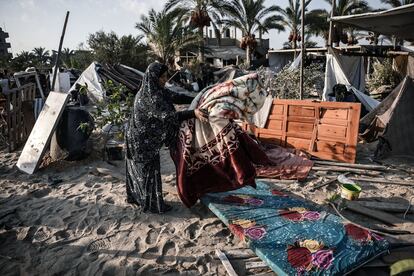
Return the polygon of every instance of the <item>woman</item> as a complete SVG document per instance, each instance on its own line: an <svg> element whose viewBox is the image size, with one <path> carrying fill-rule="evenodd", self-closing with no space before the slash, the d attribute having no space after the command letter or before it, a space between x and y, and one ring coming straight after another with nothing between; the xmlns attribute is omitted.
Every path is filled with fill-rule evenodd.
<svg viewBox="0 0 414 276"><path fill-rule="evenodd" d="M195 117L204 122L207 121L207 114L199 109L176 112L172 103L190 103L192 98L165 89L165 84L167 81L167 65L156 62L149 65L145 74L142 86L135 98L133 111L130 117L126 135L127 154L126 155L126 178L127 202L139 205L144 212L163 213L172 209L172 207L164 203L162 192L162 185L160 171L160 159L159 152L162 146L175 146L176 138L178 133L180 122Z"/></svg>

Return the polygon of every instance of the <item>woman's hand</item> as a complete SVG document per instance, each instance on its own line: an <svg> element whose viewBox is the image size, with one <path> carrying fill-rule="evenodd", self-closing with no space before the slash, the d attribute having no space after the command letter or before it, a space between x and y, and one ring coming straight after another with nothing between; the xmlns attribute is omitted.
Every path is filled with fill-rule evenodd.
<svg viewBox="0 0 414 276"><path fill-rule="evenodd" d="M197 119L204 123L208 122L208 114L206 110L202 109L195 109L194 112Z"/></svg>

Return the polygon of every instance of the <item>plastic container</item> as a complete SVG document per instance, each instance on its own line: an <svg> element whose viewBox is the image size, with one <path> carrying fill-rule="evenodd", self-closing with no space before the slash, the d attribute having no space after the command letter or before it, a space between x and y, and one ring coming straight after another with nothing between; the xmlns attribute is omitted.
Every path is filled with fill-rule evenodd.
<svg viewBox="0 0 414 276"><path fill-rule="evenodd" d="M359 198L359 195L361 191L362 190L360 186L356 184L352 184L346 183L348 184L342 184L341 187L341 197L348 200L354 200Z"/></svg>
<svg viewBox="0 0 414 276"><path fill-rule="evenodd" d="M56 129L56 135L57 143L61 149L65 150L68 154L65 160L80 160L88 156L88 151L88 140L94 126L94 122L92 117L89 112L79 107L73 106L67 106L64 110L62 116ZM88 125L87 129L83 130L79 129L80 123L87 123Z"/></svg>

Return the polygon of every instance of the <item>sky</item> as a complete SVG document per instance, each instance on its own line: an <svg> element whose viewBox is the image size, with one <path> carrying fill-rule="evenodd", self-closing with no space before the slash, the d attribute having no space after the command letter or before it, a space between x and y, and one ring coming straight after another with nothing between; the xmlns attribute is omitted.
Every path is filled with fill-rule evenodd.
<svg viewBox="0 0 414 276"><path fill-rule="evenodd" d="M113 31L119 35L138 35L139 31L135 28L135 24L140 21L140 16L147 13L149 9L161 10L167 0L0 0L0 27L10 34L8 41L12 46L11 50L14 55L24 50L29 52L35 47L44 47L49 50L58 48L66 11L71 11L64 40L63 47L77 49L81 42L86 46L86 41L89 34L101 30L106 32ZM273 30L263 38L270 38L270 48L280 48L287 39L288 33ZM325 0L313 0L309 6L308 10L323 8L329 10L329 6ZM266 5L276 4L283 8L288 5L288 0L266 0ZM379 0L367 0L371 7L376 8L384 7ZM312 39L320 43L321 39Z"/></svg>

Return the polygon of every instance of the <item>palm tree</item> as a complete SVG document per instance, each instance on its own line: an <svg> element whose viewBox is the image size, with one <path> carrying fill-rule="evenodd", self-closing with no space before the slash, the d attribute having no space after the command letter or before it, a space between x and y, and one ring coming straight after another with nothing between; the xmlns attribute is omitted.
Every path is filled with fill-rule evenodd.
<svg viewBox="0 0 414 276"><path fill-rule="evenodd" d="M222 6L224 11L225 11L227 16L220 21L226 28L231 27L236 27L242 31L242 36L241 47L246 49L246 62L247 66L250 66L251 60L251 54L257 45L257 42L255 37L255 33L259 32L260 34L268 32L271 28L280 31L284 30L284 27L279 22L283 19L275 13L278 7L274 5L266 8L264 4L265 0L232 0Z"/></svg>
<svg viewBox="0 0 414 276"><path fill-rule="evenodd" d="M328 20L330 17L330 15L328 11L321 9L316 9L311 11L306 15L307 31L307 32L313 35L322 37L325 41L325 45L328 45L329 35L329 24Z"/></svg>
<svg viewBox="0 0 414 276"><path fill-rule="evenodd" d="M289 6L284 9L278 7L277 11L282 15L282 24L290 30L289 37L289 42L291 42L291 47L296 50L297 46L297 42L302 40L300 35L301 17L301 9L300 0L292 1L294 0L289 0ZM305 11L311 0L306 0L304 4L305 6Z"/></svg>
<svg viewBox="0 0 414 276"><path fill-rule="evenodd" d="M204 44L203 29L208 26L212 26L215 32L217 38L220 38L220 30L218 24L217 24L223 14L223 7L226 3L226 0L168 0L165 7L166 11L174 10L178 11L183 14L182 20L190 25L198 29L198 34L200 38L198 47L199 49L198 57L199 61L204 62Z"/></svg>
<svg viewBox="0 0 414 276"><path fill-rule="evenodd" d="M382 3L387 4L394 8L399 7L404 5L413 4L414 2L414 0L381 0Z"/></svg>
<svg viewBox="0 0 414 276"><path fill-rule="evenodd" d="M50 58L49 52L47 49L46 51L44 47L37 47L32 50L33 55L36 60L38 65L44 65L48 62Z"/></svg>
<svg viewBox="0 0 414 276"><path fill-rule="evenodd" d="M13 58L11 62L12 68L17 71L22 70L23 70L28 67L34 65L34 58L35 60L33 53L26 51L22 51Z"/></svg>
<svg viewBox="0 0 414 276"><path fill-rule="evenodd" d="M143 35L134 36L132 35L125 35L120 38L118 42L119 52L119 60L121 64L131 65L139 63L139 60L146 60L147 56L147 52L142 49L146 46L141 42L144 37Z"/></svg>
<svg viewBox="0 0 414 276"><path fill-rule="evenodd" d="M64 48L61 53L61 57L62 63L66 68L73 68L73 63L72 59L75 54L75 51L68 48Z"/></svg>
<svg viewBox="0 0 414 276"><path fill-rule="evenodd" d="M329 35L329 24L328 20L330 17L330 12L323 10L317 9L319 10L314 10L309 13L308 21L309 25L308 29L312 34L323 37L327 43ZM336 7L334 11L334 16L340 16L363 13L371 10L367 2L363 0L336 0ZM357 41L355 34L355 30L351 28L348 28L348 34L345 32L343 27L339 24L334 24L333 34L332 41L338 45L340 41L350 44L355 44ZM327 2L332 6L332 0L324 0Z"/></svg>
<svg viewBox="0 0 414 276"><path fill-rule="evenodd" d="M148 16L142 15L141 18L141 22L136 24L136 28L140 30L146 37L147 42L153 54L161 62L171 64L174 58L176 52L190 46L195 45L198 41L198 35L191 30L188 26L184 26L182 18L183 14L178 10L167 12L165 8L162 12L156 12L153 8L149 12Z"/></svg>

